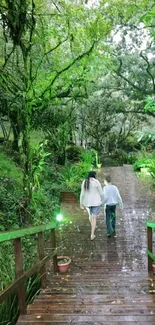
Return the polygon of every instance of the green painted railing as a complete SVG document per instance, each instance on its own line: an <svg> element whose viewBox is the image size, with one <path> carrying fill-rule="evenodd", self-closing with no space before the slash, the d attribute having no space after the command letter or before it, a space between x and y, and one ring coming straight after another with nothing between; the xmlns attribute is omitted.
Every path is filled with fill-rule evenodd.
<svg viewBox="0 0 155 325"><path fill-rule="evenodd" d="M56 223L52 221L51 223L34 227L26 228L17 230L13 230L5 232L0 232L0 242L13 241L16 272L16 278L12 284L8 287L3 290L0 294L0 303L2 303L8 296L14 292L18 291L18 301L20 314L26 314L27 310L26 305L26 295L25 280L30 277L34 274L39 272L41 277L41 282L42 288L46 288L46 264L49 259L53 256L53 263L54 271L57 271L57 265L56 242L56 238L55 233ZM31 269L25 272L23 268L22 249L22 245L21 238L27 236L36 234L38 239L38 253L39 261L34 265L33 265ZM51 238L51 253L45 256L44 249L44 232L51 231L50 240Z"/></svg>
<svg viewBox="0 0 155 325"><path fill-rule="evenodd" d="M24 237L30 235L36 234L40 232L44 232L48 230L55 229L56 227L56 223L53 222L48 224L42 225L40 225L35 227L19 229L20 230L15 230L4 232L0 232L0 242L9 241L15 239Z"/></svg>
<svg viewBox="0 0 155 325"><path fill-rule="evenodd" d="M153 223L148 221L146 222L147 230L147 247L148 263L148 271L152 271L152 262L155 262L155 254L153 254L152 249L152 229L155 229L155 223Z"/></svg>

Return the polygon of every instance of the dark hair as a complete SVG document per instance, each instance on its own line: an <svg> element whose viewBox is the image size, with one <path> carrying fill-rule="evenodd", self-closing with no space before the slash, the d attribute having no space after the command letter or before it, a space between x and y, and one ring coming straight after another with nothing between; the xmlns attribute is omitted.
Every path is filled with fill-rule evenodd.
<svg viewBox="0 0 155 325"><path fill-rule="evenodd" d="M96 178L96 172L95 171L91 171L88 173L88 177L85 179L84 186L85 190L89 190L90 178Z"/></svg>
<svg viewBox="0 0 155 325"><path fill-rule="evenodd" d="M111 176L109 175L107 175L104 177L107 182L110 183L111 181Z"/></svg>

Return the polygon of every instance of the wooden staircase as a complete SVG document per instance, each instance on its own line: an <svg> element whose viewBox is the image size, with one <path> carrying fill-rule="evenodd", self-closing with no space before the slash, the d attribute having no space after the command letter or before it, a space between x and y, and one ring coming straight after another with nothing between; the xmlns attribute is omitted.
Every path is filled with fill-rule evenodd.
<svg viewBox="0 0 155 325"><path fill-rule="evenodd" d="M63 254L68 255L72 258L72 264L70 270L65 274L54 274L49 264L48 268L48 287L40 292L40 295L34 300L33 304L28 306L28 314L24 316L20 316L17 325L29 324L34 325L57 324L86 325L90 324L101 325L131 325L135 324L142 325L155 324L155 299L153 293L155 284L152 272L148 273L147 268L147 260L146 251L147 245L146 224L146 220L151 211L151 195L146 187L135 175L132 170L131 166L125 166L121 167L108 169L115 183L119 188L123 197L124 203L124 209L123 213L118 210L117 215L117 235L111 238L107 238L103 213L99 217L97 225L96 238L92 243L90 240L90 227L87 214L82 212L76 204L64 204L63 209L66 218L65 222L57 231L58 244L64 243ZM101 171L100 179L103 183L103 175Z"/></svg>
<svg viewBox="0 0 155 325"><path fill-rule="evenodd" d="M0 294L0 303L9 295L16 291L18 292L20 314L17 325L44 325L48 324L55 325L87 325L91 324L100 325L144 325L155 324L155 283L152 271L152 262L155 258L152 252L155 239L151 231L155 226L155 220L151 220L153 201L147 185L136 177L131 167L128 166L109 168L105 171L110 173L115 184L119 187L124 203L124 211L117 210L117 235L107 239L103 210L97 221L96 237L94 241L90 241L90 226L87 213L80 210L79 206L76 202L63 203L62 209L64 214L64 222L58 226L54 223L26 229L0 233L0 242L12 240L14 244L14 250L16 265L16 280ZM33 234L38 240L38 253L39 261L29 270L23 271L21 238ZM31 305L26 306L25 280L37 272L41 275L42 289ZM66 274L57 273L57 254L62 255L68 255L72 260L71 267ZM50 240L45 244L44 240L44 231L51 232ZM101 171L98 177L103 184L103 171ZM151 221L146 226L147 218ZM148 247L148 259L146 253ZM57 239L57 251L56 248L56 237Z"/></svg>
<svg viewBox="0 0 155 325"><path fill-rule="evenodd" d="M51 284L51 288L44 290L40 294L35 300L33 304L28 307L28 315L19 317L18 325L29 324L34 325L57 324L69 324L84 325L88 324L105 325L130 325L137 324L142 325L155 324L155 305L154 296L148 293L153 282L146 272L139 272L131 271L122 273L118 266L114 267L113 260L103 267L102 263L96 261L90 265L82 264L83 272L72 275L68 274L64 276L56 275Z"/></svg>

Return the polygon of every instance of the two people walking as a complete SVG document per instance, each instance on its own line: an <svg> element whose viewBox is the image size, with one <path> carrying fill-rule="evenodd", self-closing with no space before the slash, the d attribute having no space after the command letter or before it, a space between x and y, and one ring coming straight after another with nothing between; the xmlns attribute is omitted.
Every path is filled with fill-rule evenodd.
<svg viewBox="0 0 155 325"><path fill-rule="evenodd" d="M88 212L91 225L91 240L94 240L95 236L96 223L96 219L100 212L102 204L104 205L104 209L106 217L107 236L110 237L113 232L115 235L116 227L116 207L118 203L122 209L123 207L122 199L121 197L118 188L114 185L111 184L111 179L110 175L105 176L104 183L105 185L103 189L100 183L96 178L96 171L90 171L87 178L83 181L81 186L80 203L81 208L86 208Z"/></svg>

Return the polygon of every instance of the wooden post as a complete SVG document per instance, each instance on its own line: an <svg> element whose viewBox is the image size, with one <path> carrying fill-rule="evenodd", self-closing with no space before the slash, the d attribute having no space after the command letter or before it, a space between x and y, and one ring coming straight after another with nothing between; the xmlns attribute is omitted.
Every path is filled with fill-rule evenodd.
<svg viewBox="0 0 155 325"><path fill-rule="evenodd" d="M56 238L55 229L52 229L51 232L51 244L54 251L56 248ZM57 258L57 254L56 253L53 257L53 262L54 272L58 272Z"/></svg>
<svg viewBox="0 0 155 325"><path fill-rule="evenodd" d="M151 227L147 227L147 241L148 249L151 253L152 251L152 229ZM148 271L152 271L152 260L150 256L148 254Z"/></svg>
<svg viewBox="0 0 155 325"><path fill-rule="evenodd" d="M21 238L18 238L14 240L14 252L15 256L16 274L16 278L18 278L23 275L23 268L22 253L21 242ZM26 296L24 280L23 279L23 283L19 286L18 291L18 300L19 310L21 315L25 315L27 313L26 308Z"/></svg>
<svg viewBox="0 0 155 325"><path fill-rule="evenodd" d="M45 257L44 250L44 234L43 232L39 232L38 235L38 245L39 259L41 260ZM46 267L47 266L43 265L40 270L41 280L41 284L42 288L46 288Z"/></svg>

